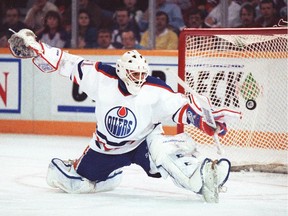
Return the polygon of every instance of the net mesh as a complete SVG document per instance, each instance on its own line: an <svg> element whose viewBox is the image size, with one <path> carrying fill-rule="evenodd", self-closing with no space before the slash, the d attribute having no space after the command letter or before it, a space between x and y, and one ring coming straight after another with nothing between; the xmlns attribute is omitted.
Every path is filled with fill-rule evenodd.
<svg viewBox="0 0 288 216"><path fill-rule="evenodd" d="M184 58L184 65L179 64L179 70L183 80L194 90L200 94L210 98L213 109L233 109L242 113L242 120L235 122L228 122L229 133L220 140L227 156L232 160L234 165L259 164L281 164L287 167L288 135L287 131L288 127L287 96L288 85L287 81L288 55L288 39L287 32L278 34L276 29L274 34L267 35L260 31L255 31L255 34L222 34L219 32L213 35L205 32L201 35L195 35L195 28L192 32L187 29L185 33L184 41L179 42L185 45L184 49L179 51L179 58ZM185 126L184 131L190 134L197 143L201 144L199 148L202 148L212 156L216 153L213 139L192 126Z"/></svg>

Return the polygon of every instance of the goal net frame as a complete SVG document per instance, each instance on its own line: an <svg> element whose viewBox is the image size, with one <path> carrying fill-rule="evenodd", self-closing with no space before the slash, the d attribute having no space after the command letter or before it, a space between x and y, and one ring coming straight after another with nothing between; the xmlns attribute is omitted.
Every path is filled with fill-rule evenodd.
<svg viewBox="0 0 288 216"><path fill-rule="evenodd" d="M263 96L263 100L267 100L267 92L274 91L273 87L274 83L259 83L257 79L258 75L253 72L256 67L257 71L257 61L261 62L266 61L270 64L275 64L275 73L279 73L280 82L288 77L288 44L284 45L288 40L288 27L274 27L272 28L243 28L241 29L229 28L194 29L186 28L181 31L179 37L178 60L178 76L183 80L195 91L209 98L212 102L212 109L227 108L225 107L213 106L213 99L208 89L206 93L200 86L200 72L206 71L211 72L215 68L208 68L212 65L219 67L222 70L229 60L237 65L244 65L244 69L252 62L253 67L242 73L238 88L232 92L231 95L242 94L242 99L245 98L245 107L244 102L236 108L243 113L245 120L245 114L250 115L251 121L256 121L255 126L257 129L250 130L249 122L243 123L239 123L240 127L233 128L238 123L233 123L231 128L228 123L228 138L219 138L224 151L228 150L224 156L228 158L232 157L232 170L236 171L245 170L250 170L281 173L288 173L287 169L288 157L288 128L285 117L280 126L285 128L279 133L277 122L272 122L272 128L275 123L275 131L270 132L270 128L262 130L258 131L257 118L253 119L254 113L261 117L261 112L269 118L267 108L259 98ZM204 155L208 152L211 157L219 157L219 155L215 155L215 144L213 148L213 138L209 138L201 132L191 126L177 125L177 132L180 133L184 131L190 135L199 145ZM280 112L285 111L287 116L287 96L277 99L277 106L286 106ZM227 71L223 69L224 73L223 77L217 79L218 83L222 81L222 89ZM266 155L269 159L258 160L253 156L258 155ZM187 93L182 85L178 84L178 92ZM277 94L277 89L274 93L276 98L281 96ZM273 146L273 142L278 142L277 147ZM242 153L245 161L240 161ZM249 85L247 86L247 77L249 77ZM245 86L251 90L243 90ZM287 94L287 86L283 90ZM218 47L214 44L223 43ZM212 80L207 79L210 84L211 86ZM266 78L271 81L271 76ZM269 86L266 91L265 85ZM253 51L245 49L248 47ZM258 138L263 141L256 141ZM248 160L248 155L252 158ZM286 70L285 67L285 58L286 60ZM234 150L234 156L231 154ZM238 89L240 85L242 89ZM216 91L214 87L214 94Z"/></svg>

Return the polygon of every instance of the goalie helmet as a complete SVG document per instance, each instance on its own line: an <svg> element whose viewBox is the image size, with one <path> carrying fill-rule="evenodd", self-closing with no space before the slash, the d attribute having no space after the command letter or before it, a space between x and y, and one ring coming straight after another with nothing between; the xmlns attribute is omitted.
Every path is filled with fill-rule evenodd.
<svg viewBox="0 0 288 216"><path fill-rule="evenodd" d="M121 58L117 60L116 66L116 70L117 74L121 80L125 83L126 87L130 94L134 95L138 94L142 86L145 82L147 77L150 73L149 67L147 62L145 58L137 51L136 50L132 50L124 53Z"/></svg>

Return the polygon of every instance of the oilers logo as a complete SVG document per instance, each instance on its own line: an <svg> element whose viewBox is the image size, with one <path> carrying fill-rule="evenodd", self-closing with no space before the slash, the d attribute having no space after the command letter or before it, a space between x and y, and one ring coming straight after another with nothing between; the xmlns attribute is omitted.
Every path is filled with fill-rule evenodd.
<svg viewBox="0 0 288 216"><path fill-rule="evenodd" d="M117 106L108 111L108 112L105 117L105 126L110 135L117 138L125 138L132 134L136 128L137 122L136 118L134 114L130 109L125 107Z"/></svg>

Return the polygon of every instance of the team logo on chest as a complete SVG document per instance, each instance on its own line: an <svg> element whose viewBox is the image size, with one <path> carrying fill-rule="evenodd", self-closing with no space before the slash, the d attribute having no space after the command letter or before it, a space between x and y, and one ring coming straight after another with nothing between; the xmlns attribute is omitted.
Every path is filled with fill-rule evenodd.
<svg viewBox="0 0 288 216"><path fill-rule="evenodd" d="M105 117L105 125L107 130L113 137L120 138L125 138L132 134L136 128L137 122L136 118L134 114L130 109L125 107L117 106L108 111L108 112Z"/></svg>

